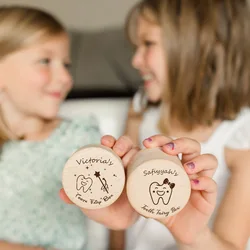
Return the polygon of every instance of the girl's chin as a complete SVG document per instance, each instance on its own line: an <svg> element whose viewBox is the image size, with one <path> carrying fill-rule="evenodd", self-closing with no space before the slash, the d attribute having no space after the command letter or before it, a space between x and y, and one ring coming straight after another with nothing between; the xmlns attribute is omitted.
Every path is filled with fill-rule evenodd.
<svg viewBox="0 0 250 250"><path fill-rule="evenodd" d="M43 117L43 119L48 120L52 120L57 118L58 116L58 114L59 110L52 110L54 111L50 110L52 111L41 114L41 117Z"/></svg>
<svg viewBox="0 0 250 250"><path fill-rule="evenodd" d="M147 88L146 90L147 100L152 103L158 103L160 101L161 97L156 93L155 94L151 92L153 91L147 91Z"/></svg>
<svg viewBox="0 0 250 250"><path fill-rule="evenodd" d="M154 82L155 81L144 81L144 88L147 89L153 86Z"/></svg>
<svg viewBox="0 0 250 250"><path fill-rule="evenodd" d="M150 82L146 81L144 81L144 88L148 88L151 84Z"/></svg>

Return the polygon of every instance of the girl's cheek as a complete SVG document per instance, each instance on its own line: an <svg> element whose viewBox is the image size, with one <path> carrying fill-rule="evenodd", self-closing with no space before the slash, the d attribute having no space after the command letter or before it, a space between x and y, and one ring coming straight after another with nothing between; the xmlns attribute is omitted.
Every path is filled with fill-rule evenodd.
<svg viewBox="0 0 250 250"><path fill-rule="evenodd" d="M40 72L40 81L41 85L48 85L50 84L52 80L51 78L52 78L51 74L49 70L45 70L44 68L44 70Z"/></svg>
<svg viewBox="0 0 250 250"><path fill-rule="evenodd" d="M73 86L73 82L72 82L68 84L67 88L67 92L69 92L72 88Z"/></svg>

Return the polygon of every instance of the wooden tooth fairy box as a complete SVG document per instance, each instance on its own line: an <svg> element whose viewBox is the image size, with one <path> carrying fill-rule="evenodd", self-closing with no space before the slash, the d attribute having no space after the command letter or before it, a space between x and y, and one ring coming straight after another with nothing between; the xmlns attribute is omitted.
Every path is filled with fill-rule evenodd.
<svg viewBox="0 0 250 250"><path fill-rule="evenodd" d="M184 169L178 157L168 155L158 148L154 148L150 149L142 149L128 167L127 172L127 195L130 202L136 211L145 217L158 219L171 216L181 211L181 209L185 206L189 199L191 191L191 187L189 178Z"/></svg>
<svg viewBox="0 0 250 250"><path fill-rule="evenodd" d="M75 152L68 160L65 165L62 176L62 181L65 192L72 202L80 207L88 209L96 209L106 207L110 205L118 199L122 192L125 184L125 177L124 168L121 159L109 148L98 145L88 145Z"/></svg>

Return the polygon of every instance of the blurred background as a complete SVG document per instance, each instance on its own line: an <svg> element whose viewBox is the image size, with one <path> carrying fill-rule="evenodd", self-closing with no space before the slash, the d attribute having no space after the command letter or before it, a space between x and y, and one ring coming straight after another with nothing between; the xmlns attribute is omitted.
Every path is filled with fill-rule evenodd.
<svg viewBox="0 0 250 250"><path fill-rule="evenodd" d="M45 9L56 16L63 22L70 32L72 40L72 67L71 71L74 79L75 85L68 98L119 97L131 97L136 90L140 82L140 79L137 73L131 66L132 48L125 38L124 23L128 10L139 0L43 0L0 0L1 5L9 4L7 5L16 4L34 6Z"/></svg>

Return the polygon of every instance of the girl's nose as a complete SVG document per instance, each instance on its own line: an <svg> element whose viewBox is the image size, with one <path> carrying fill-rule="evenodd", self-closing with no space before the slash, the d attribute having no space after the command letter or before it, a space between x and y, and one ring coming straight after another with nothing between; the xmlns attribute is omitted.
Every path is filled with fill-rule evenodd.
<svg viewBox="0 0 250 250"><path fill-rule="evenodd" d="M140 69L142 67L143 63L143 57L141 51L138 49L137 49L132 59L132 66L136 69Z"/></svg>
<svg viewBox="0 0 250 250"><path fill-rule="evenodd" d="M62 66L60 71L59 74L59 79L62 84L68 84L66 85L70 84L71 86L72 82L72 78L70 73L68 69L63 66Z"/></svg>

